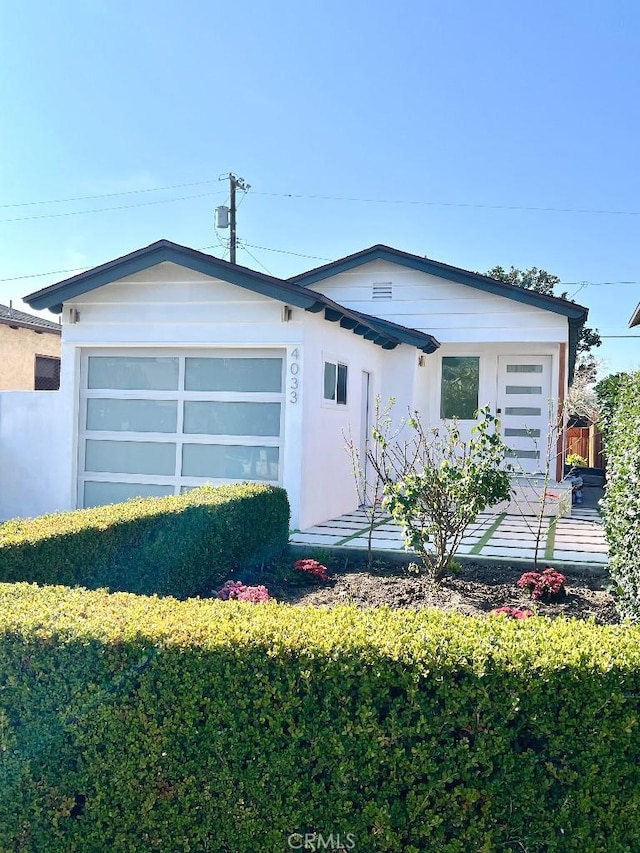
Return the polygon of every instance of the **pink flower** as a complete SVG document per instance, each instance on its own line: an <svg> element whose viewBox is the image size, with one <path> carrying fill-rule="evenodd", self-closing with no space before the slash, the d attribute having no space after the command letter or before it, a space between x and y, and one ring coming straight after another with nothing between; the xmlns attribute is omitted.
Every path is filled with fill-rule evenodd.
<svg viewBox="0 0 640 853"><path fill-rule="evenodd" d="M253 586L247 586L241 582L228 580L216 594L217 598L224 600L229 600L233 599L241 601L246 601L254 603L260 603L272 600L267 588L263 585Z"/></svg>
<svg viewBox="0 0 640 853"><path fill-rule="evenodd" d="M508 606L502 606L504 607L497 608L489 612L489 616L507 616L505 617L521 620L527 619L533 615L532 611L525 608L519 608Z"/></svg>
<svg viewBox="0 0 640 853"><path fill-rule="evenodd" d="M554 595L559 593L564 590L564 586L566 582L566 577L553 568L549 567L541 573L537 572L528 572L523 574L517 582L517 586L528 589L532 598L540 598L546 595Z"/></svg>

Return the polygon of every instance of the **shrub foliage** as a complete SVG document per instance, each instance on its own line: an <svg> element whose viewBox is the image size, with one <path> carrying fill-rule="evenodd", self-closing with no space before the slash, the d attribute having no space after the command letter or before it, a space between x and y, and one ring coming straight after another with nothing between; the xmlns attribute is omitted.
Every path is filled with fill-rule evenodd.
<svg viewBox="0 0 640 853"><path fill-rule="evenodd" d="M19 584L0 586L0 791L0 849L42 853L101 851L205 851L248 853L288 850L292 833L354 838L355 850L418 852L423 851L626 851L640 849L640 734L637 721L640 686L640 628L541 619L474 619L436 612L294 608L281 605L139 597L128 594Z"/></svg>
<svg viewBox="0 0 640 853"><path fill-rule="evenodd" d="M604 505L605 515L605 530L609 548L609 571L618 588L620 613L636 621L640 621L640 443L638 436L640 425L640 371L622 378L619 385L615 407L605 436L607 461L607 480Z"/></svg>
<svg viewBox="0 0 640 853"><path fill-rule="evenodd" d="M267 559L285 548L288 539L289 507L285 490L263 485L243 484L217 487L204 486L179 496L130 500L124 503L7 522L0 526L0 580L75 585L140 593L172 595L180 598L199 593L209 585L220 583L245 564Z"/></svg>

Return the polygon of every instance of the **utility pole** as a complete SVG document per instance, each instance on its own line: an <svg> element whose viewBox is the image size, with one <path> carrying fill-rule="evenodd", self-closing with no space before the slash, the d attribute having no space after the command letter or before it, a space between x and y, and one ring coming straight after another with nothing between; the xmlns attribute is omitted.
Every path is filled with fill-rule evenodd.
<svg viewBox="0 0 640 853"><path fill-rule="evenodd" d="M224 206L217 209L218 223L218 228L230 227L230 238L229 242L230 258L230 262L236 264L236 249L237 243L236 220L237 205L236 204L236 190L238 189L246 193L250 188L243 178L238 177L231 172L227 176L221 176L219 180L223 180L228 177L230 188L229 222L226 223L224 214L221 216L219 212L224 210Z"/></svg>

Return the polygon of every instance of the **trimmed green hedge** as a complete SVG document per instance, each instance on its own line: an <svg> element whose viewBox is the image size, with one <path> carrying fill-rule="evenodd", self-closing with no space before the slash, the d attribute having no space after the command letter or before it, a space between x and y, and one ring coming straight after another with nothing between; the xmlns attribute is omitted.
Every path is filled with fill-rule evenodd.
<svg viewBox="0 0 640 853"><path fill-rule="evenodd" d="M7 522L0 526L0 581L32 581L44 584L66 584L150 594L172 595L181 598L197 594L226 579L235 571L250 564L266 560L283 550L288 540L290 510L285 490L265 485L241 484L217 487L204 486L179 496L130 500L124 503Z"/></svg>
<svg viewBox="0 0 640 853"><path fill-rule="evenodd" d="M605 531L609 547L609 573L618 586L619 596L619 609L623 615L640 622L640 372L636 372L621 378L617 393L616 405L606 434L607 478L604 506Z"/></svg>
<svg viewBox="0 0 640 853"><path fill-rule="evenodd" d="M475 619L437 612L296 608L284 605L155 598L18 584L0 586L0 849L47 853L97 851L204 851L248 853L302 849L301 838L312 832L356 851L441 851L616 852L640 850L640 629L533 618L522 623L502 618Z"/></svg>

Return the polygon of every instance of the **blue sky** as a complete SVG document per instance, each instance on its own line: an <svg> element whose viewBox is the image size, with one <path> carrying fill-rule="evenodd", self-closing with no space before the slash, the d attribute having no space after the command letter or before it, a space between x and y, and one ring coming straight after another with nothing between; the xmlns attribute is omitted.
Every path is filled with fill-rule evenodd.
<svg viewBox="0 0 640 853"><path fill-rule="evenodd" d="M640 171L638 167L640 64L637 45L640 5L634 0L605 4L571 0L525 4L502 0L381 3L377 0L236 0L232 3L215 0L127 0L28 0L3 6L0 157L0 302L6 303L67 276L34 274L96 265L164 237L198 248L216 246L213 209L227 199L227 184L217 178L233 170L253 186L238 211L239 262L283 277L380 242L472 270L485 271L495 265L543 268L560 276L568 293L590 308L590 323L606 335L628 335L627 321L640 298ZM598 353L606 359L603 373L640 367L640 346L631 338L606 338Z"/></svg>

